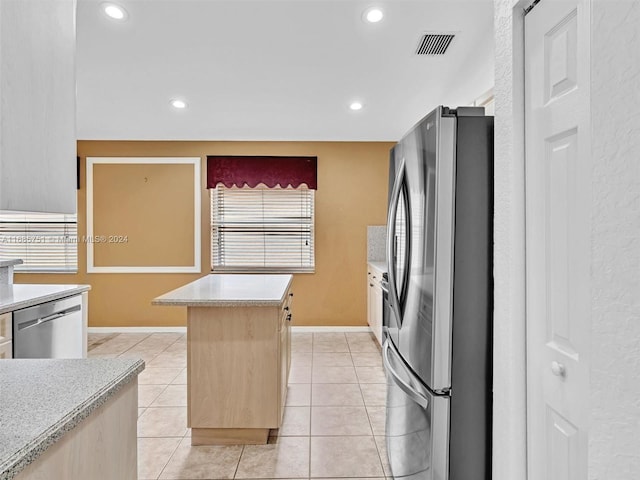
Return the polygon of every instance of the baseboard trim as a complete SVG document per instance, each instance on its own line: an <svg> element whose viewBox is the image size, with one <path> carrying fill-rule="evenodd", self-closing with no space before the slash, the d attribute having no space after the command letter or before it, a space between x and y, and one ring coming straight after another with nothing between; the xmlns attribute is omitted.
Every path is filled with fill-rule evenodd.
<svg viewBox="0 0 640 480"><path fill-rule="evenodd" d="M182 333L186 333L186 327L180 326L162 327L164 326L145 326L135 327L116 326L112 327L87 327L88 333ZM292 332L301 333L338 333L371 332L370 327L366 326L292 326Z"/></svg>
<svg viewBox="0 0 640 480"><path fill-rule="evenodd" d="M186 333L186 326L169 326L171 327L155 326L127 327L122 326L115 326L111 327L88 327L87 329L88 333L182 333Z"/></svg>
<svg viewBox="0 0 640 480"><path fill-rule="evenodd" d="M297 333L343 333L366 332L371 332L370 327L366 326L292 326L291 328L292 332Z"/></svg>

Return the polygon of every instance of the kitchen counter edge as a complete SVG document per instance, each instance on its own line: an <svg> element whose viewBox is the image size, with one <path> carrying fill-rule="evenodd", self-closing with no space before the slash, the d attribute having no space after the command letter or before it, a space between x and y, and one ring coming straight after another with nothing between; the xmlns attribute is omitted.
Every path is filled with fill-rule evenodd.
<svg viewBox="0 0 640 480"><path fill-rule="evenodd" d="M248 298L226 299L206 299L186 298L182 299L175 297L171 298L171 295L187 286L207 278L203 277L191 283L162 295L152 300L151 304L159 306L176 306L199 307L264 307L279 306L285 301L287 292L291 286L293 278L292 274L281 274L290 276L280 298L276 299L270 299L260 298L252 299Z"/></svg>
<svg viewBox="0 0 640 480"><path fill-rule="evenodd" d="M67 285L47 284L13 284L11 285L3 285L0 289L0 314L6 313L47 302L81 294L91 289L91 285L68 285L69 288L63 289L59 288ZM42 292L34 294L33 296L26 296L17 301L6 303L6 288L21 288L28 287L25 290L36 287L41 287ZM47 287L51 287L51 291L47 292Z"/></svg>
<svg viewBox="0 0 640 480"><path fill-rule="evenodd" d="M381 273L387 273L387 266L386 261L373 261L369 260L367 263L373 268L377 270Z"/></svg>

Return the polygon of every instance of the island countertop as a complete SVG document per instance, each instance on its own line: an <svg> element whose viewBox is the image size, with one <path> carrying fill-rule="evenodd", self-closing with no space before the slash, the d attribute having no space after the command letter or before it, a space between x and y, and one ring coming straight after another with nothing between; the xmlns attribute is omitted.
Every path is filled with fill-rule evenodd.
<svg viewBox="0 0 640 480"><path fill-rule="evenodd" d="M0 361L0 480L8 480L13 478L47 449L104 403L124 386L132 381L144 368L144 361L137 359L16 359Z"/></svg>
<svg viewBox="0 0 640 480"><path fill-rule="evenodd" d="M0 314L28 307L42 303L80 294L91 289L90 285L43 284L6 284L0 286Z"/></svg>
<svg viewBox="0 0 640 480"><path fill-rule="evenodd" d="M292 280L292 274L211 274L158 297L152 301L152 305L206 307L249 307L278 306L285 300L285 296Z"/></svg>

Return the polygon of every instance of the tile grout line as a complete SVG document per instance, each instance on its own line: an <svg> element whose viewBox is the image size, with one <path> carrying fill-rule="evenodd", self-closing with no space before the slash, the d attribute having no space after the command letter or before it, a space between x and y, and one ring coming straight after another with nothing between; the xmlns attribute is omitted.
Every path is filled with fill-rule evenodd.
<svg viewBox="0 0 640 480"><path fill-rule="evenodd" d="M377 441L368 407L364 399L364 396L362 390L362 384L358 377L358 384L367 416L369 422L369 426L371 430L373 442L377 452L380 469L382 473L383 478L386 478L386 474L382 460L382 456L380 452ZM354 369L356 369L356 376L357 374L357 370L353 361L353 350L352 352L350 343L349 345L352 361L354 364ZM386 431L386 424L385 429Z"/></svg>
<svg viewBox="0 0 640 480"><path fill-rule="evenodd" d="M160 393L152 400L150 404L145 407L146 408L151 408L149 407L157 408L158 408L157 406L155 407L153 405L158 398L166 391L169 384L165 385L161 385L164 386L164 387ZM140 385L139 386L140 388Z"/></svg>
<svg viewBox="0 0 640 480"><path fill-rule="evenodd" d="M108 335L103 338L90 342L88 340L87 350L90 351L104 344L119 335L118 333L112 333L110 334L106 334Z"/></svg>
<svg viewBox="0 0 640 480"><path fill-rule="evenodd" d="M369 417L370 425L371 430L372 428L372 436L374 443L374 445L378 454L378 460L379 460L382 473L383 477L387 478L386 477L386 473L382 459L382 455L379 448L375 433L373 431L373 426L371 425L371 421ZM383 437L385 442L386 442L386 431ZM368 414L368 409L367 411L367 416Z"/></svg>
<svg viewBox="0 0 640 480"><path fill-rule="evenodd" d="M376 436L371 418L368 407L364 401L364 394L363 397L363 403L365 403L365 408L369 422L369 425L371 429L375 448L378 454L378 458L380 465L381 471L384 478L387 476L382 459L382 457L378 443L376 440ZM385 435L383 436L386 442L386 419L385 421ZM359 384L360 390L362 395L362 388L360 382ZM385 419L386 417L386 411L385 413Z"/></svg>
<svg viewBox="0 0 640 480"><path fill-rule="evenodd" d="M308 478L311 478L312 447L312 428L313 406L313 384L314 386L313 377L314 356L315 352L315 334L312 334L311 361L310 395L309 404L309 445L308 450L309 454L308 473Z"/></svg>
<svg viewBox="0 0 640 480"><path fill-rule="evenodd" d="M108 340L93 348L91 350L87 349L88 351L87 353L100 347L108 345L111 341L124 334L120 333L117 333L113 335L113 337L108 339ZM128 347L124 350L120 350L114 353L106 353L103 355L110 355L119 356L142 341L148 337L148 334L147 337L145 337L134 344ZM100 355L100 353L97 354Z"/></svg>
<svg viewBox="0 0 640 480"><path fill-rule="evenodd" d="M117 355L120 355L124 353L137 345L148 338L152 334L149 334L137 342L127 349L123 351L119 354ZM123 334L118 334L118 336L122 335Z"/></svg>
<svg viewBox="0 0 640 480"><path fill-rule="evenodd" d="M160 479L160 478L164 472L164 471L171 460L177 451L180 446L182 439L180 439L177 443L177 445L169 456L166 462L163 466L160 472L156 478L156 479ZM154 437L157 438L170 438L168 437ZM178 438L176 437L170 437L173 438Z"/></svg>
<svg viewBox="0 0 640 480"><path fill-rule="evenodd" d="M148 364L155 360L159 355L163 353L174 343L178 341L179 337L175 341L169 344L168 344L161 350L157 353L153 355L153 357L147 362L145 359L145 366L148 366ZM120 356L121 356L128 352L133 348L152 336L154 334L149 334L149 335L136 344L119 355Z"/></svg>
<svg viewBox="0 0 640 480"><path fill-rule="evenodd" d="M235 479L237 478L237 474L239 469L239 465L244 454L244 452L246 445L241 445L242 449L241 447L240 455L239 455L235 470L234 469L233 477L231 478Z"/></svg>

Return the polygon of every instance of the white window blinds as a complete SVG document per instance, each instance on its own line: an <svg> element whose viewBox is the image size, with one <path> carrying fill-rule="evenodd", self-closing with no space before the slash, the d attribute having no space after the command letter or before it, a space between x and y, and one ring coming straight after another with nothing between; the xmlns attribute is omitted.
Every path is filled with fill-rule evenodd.
<svg viewBox="0 0 640 480"><path fill-rule="evenodd" d="M77 272L77 220L75 215L40 213L10 212L0 212L0 259L22 259L24 263L14 267L14 271L31 272Z"/></svg>
<svg viewBox="0 0 640 480"><path fill-rule="evenodd" d="M267 271L310 272L314 270L314 191L303 187L297 189L236 187L228 188L221 185L211 190L211 220L212 234L211 239L212 271Z"/></svg>

